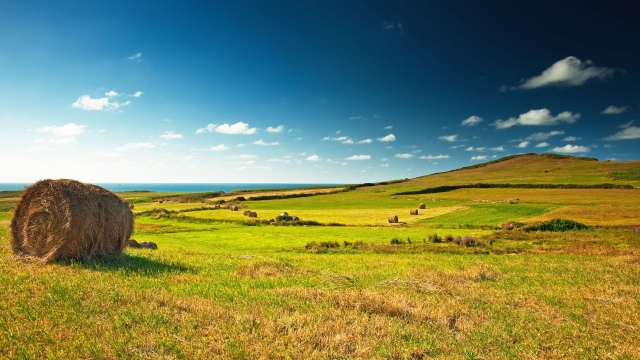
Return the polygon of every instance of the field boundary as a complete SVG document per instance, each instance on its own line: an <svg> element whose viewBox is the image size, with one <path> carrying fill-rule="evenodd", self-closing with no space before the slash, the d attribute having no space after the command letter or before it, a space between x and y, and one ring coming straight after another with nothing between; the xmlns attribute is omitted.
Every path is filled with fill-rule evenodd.
<svg viewBox="0 0 640 360"><path fill-rule="evenodd" d="M475 184L457 185L451 185L428 188L413 191L399 192L394 195L407 195L426 194L446 192L462 189L479 188L485 189L494 188L513 188L536 189L618 189L631 190L636 188L630 185L609 184L609 183L588 185L586 184L514 184L476 183Z"/></svg>

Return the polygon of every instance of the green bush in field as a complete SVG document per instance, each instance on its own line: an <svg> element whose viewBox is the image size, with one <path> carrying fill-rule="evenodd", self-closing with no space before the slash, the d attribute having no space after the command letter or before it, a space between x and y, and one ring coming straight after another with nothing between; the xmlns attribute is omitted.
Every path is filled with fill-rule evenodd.
<svg viewBox="0 0 640 360"><path fill-rule="evenodd" d="M575 230L583 230L588 228L588 226L579 222L573 220L567 219L552 219L552 220L530 225L525 227L524 230L529 232L534 231L544 231L557 232Z"/></svg>

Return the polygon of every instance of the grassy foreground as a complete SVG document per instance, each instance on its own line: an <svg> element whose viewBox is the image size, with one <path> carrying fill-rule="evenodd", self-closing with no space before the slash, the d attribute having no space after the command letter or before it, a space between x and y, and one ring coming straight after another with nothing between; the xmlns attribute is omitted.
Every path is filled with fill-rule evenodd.
<svg viewBox="0 0 640 360"><path fill-rule="evenodd" d="M122 194L136 201L136 240L157 242L158 251L127 249L122 257L85 263L40 265L13 258L8 240L8 226L16 194L0 195L0 314L0 358L219 358L242 359L265 358L382 358L413 359L431 358L464 359L523 358L640 358L640 210L640 190L476 189L463 189L445 193L407 196L393 195L403 189L431 187L427 177L394 184L361 188L352 191L308 197L238 202L243 208L258 211L258 221L225 209L211 209L206 199L157 203L158 195ZM510 221L533 222L558 215L594 225L587 230L563 232L534 232L498 230L497 225ZM319 226L273 226L263 222L285 210ZM433 242L428 237L432 234L475 237L479 246L460 246L451 241ZM498 176L488 164L476 181ZM416 217L407 213L422 201L429 206ZM592 161L568 159L574 168L593 166ZM403 223L392 227L383 220L396 213ZM573 182L593 183L586 171ZM560 167L553 158L539 168ZM616 164L613 169L625 175L631 170ZM176 213L148 211L161 207ZM514 205L504 201L518 197ZM179 194L160 194L164 199Z"/></svg>

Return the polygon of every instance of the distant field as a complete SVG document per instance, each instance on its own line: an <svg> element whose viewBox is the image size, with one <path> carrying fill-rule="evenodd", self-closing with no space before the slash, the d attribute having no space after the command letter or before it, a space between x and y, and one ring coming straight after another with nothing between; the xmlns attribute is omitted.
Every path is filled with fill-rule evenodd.
<svg viewBox="0 0 640 360"><path fill-rule="evenodd" d="M159 250L126 249L122 257L81 263L40 265L13 258L7 234L17 192L0 199L0 358L220 358L231 359L280 358L478 359L527 358L639 358L640 294L640 189L627 190L501 189L462 189L434 194L403 196L396 192L450 184L479 182L596 184L615 181L611 178L636 171L640 162L617 163L538 155L517 157L487 165L386 185L368 186L345 192L271 200L250 200L251 196L286 196L321 190L264 191L213 197L212 193L121 193L135 205L135 240L157 242ZM536 232L498 230L498 225L512 221L530 223L562 217L597 226L582 231ZM324 226L267 225L242 216L244 209L256 210L260 222L285 212ZM211 201L226 199L223 208L239 195L249 200L236 202L241 210L212 209ZM464 246L445 240L445 236L467 238L473 246ZM408 214L423 201L427 206L416 217ZM402 225L389 225L386 217L397 214ZM640 184L631 175L614 183Z"/></svg>

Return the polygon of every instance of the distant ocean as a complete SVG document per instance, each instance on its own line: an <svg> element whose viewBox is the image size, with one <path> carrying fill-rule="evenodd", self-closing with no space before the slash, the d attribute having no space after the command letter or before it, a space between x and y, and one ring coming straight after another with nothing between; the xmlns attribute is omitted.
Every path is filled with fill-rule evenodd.
<svg viewBox="0 0 640 360"><path fill-rule="evenodd" d="M269 189L277 189L293 188L323 186L336 186L340 184L291 184L269 183L97 183L96 185L100 186L115 192L120 192L142 190L157 192L208 192L223 191L228 193L234 190ZM0 191L11 191L22 190L31 184L25 183L0 183Z"/></svg>

